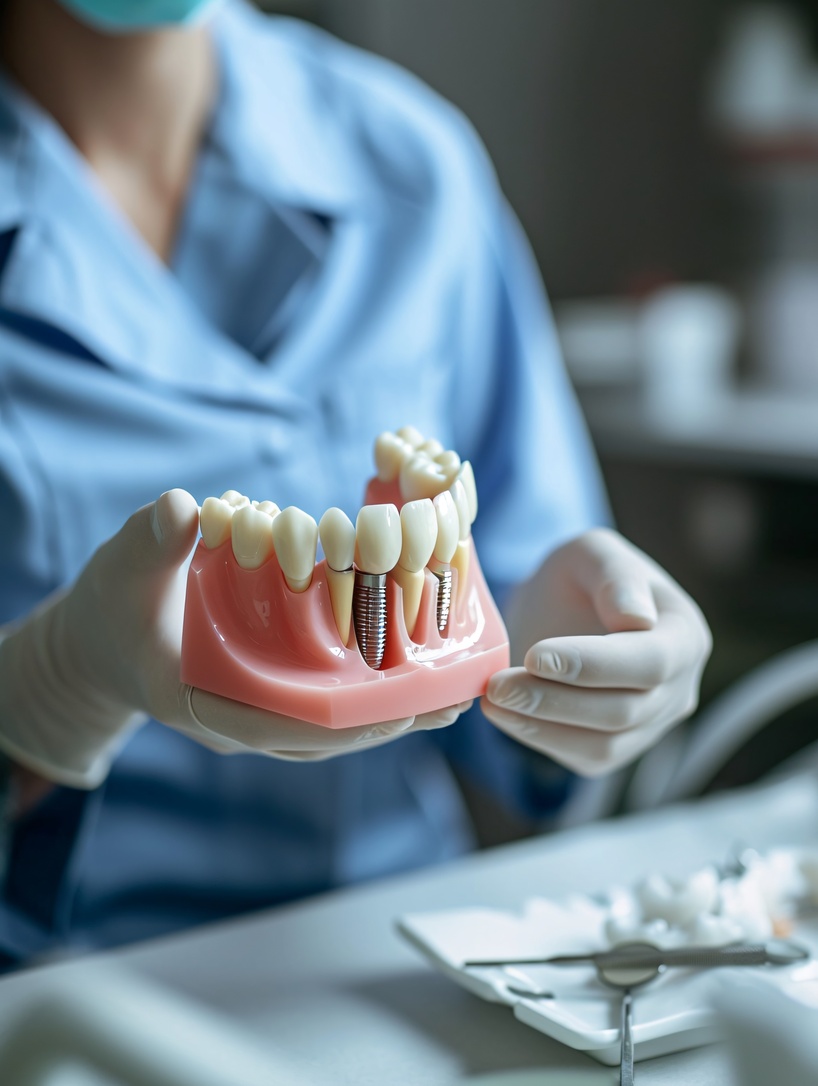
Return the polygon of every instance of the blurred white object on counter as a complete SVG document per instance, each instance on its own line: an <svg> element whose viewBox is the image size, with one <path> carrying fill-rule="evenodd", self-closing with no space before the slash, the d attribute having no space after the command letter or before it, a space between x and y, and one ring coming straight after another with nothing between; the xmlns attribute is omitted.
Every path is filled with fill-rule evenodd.
<svg viewBox="0 0 818 1086"><path fill-rule="evenodd" d="M816 68L811 56L808 31L796 13L780 6L767 3L747 5L736 10L727 25L724 46L716 64L711 83L710 106L714 122L722 129L737 137L760 139L780 136L805 127L818 127L815 92Z"/></svg>
<svg viewBox="0 0 818 1086"><path fill-rule="evenodd" d="M752 319L751 344L756 373L767 384L785 392L818 394L818 260L792 262L769 269L758 277L749 309Z"/></svg>
<svg viewBox="0 0 818 1086"><path fill-rule="evenodd" d="M726 397L732 389L734 366L742 324L740 307L732 295L718 286L706 284L678 284L659 289L643 304L638 325L638 352L641 363L645 411L651 423L662 429L672 429L705 420L721 411Z"/></svg>
<svg viewBox="0 0 818 1086"><path fill-rule="evenodd" d="M620 297L561 301L555 307L555 316L562 352L571 377L579 385L628 383L638 377L637 325L640 304Z"/></svg>

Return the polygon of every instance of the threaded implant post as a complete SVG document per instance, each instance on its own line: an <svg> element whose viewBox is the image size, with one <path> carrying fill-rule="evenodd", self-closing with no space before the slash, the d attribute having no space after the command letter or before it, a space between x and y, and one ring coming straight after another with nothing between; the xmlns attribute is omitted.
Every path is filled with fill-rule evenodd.
<svg viewBox="0 0 818 1086"><path fill-rule="evenodd" d="M386 638L386 574L371 574L356 570L353 600L353 621L359 649L366 663L373 669L380 669L383 660Z"/></svg>
<svg viewBox="0 0 818 1086"><path fill-rule="evenodd" d="M443 632L448 622L451 605L452 589L452 574L451 569L433 570L439 582L437 601L437 624L439 632Z"/></svg>

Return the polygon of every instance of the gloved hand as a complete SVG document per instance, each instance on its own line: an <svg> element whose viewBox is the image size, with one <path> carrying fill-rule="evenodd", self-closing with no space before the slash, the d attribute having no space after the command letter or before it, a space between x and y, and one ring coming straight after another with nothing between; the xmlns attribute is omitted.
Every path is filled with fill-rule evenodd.
<svg viewBox="0 0 818 1086"><path fill-rule="evenodd" d="M513 662L524 664L494 674L481 704L486 717L510 736L583 775L597 775L616 768L634 759L697 706L700 677L712 646L709 628L694 601L653 561L613 530L594 529L572 540L550 555L533 579L517 591L508 613Z"/></svg>
<svg viewBox="0 0 818 1086"><path fill-rule="evenodd" d="M465 706L357 728L334 730L258 709L180 683L179 674L187 567L198 529L198 508L193 496L182 490L172 490L136 512L113 538L98 548L72 588L48 598L26 620L0 629L0 748L16 762L51 781L83 788L93 788L105 778L112 760L130 732L151 716L220 752L257 752L292 760L315 760L375 746L405 732L446 726L454 721Z"/></svg>

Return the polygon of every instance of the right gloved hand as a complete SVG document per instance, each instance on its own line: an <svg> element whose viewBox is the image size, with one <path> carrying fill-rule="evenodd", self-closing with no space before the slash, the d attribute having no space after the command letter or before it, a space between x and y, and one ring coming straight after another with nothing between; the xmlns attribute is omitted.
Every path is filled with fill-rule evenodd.
<svg viewBox="0 0 818 1086"><path fill-rule="evenodd" d="M119 532L96 551L72 588L49 597L28 618L0 629L0 747L9 757L48 780L81 788L95 788L105 777L116 754L131 731L151 716L221 753L254 752L291 760L316 760L375 746L407 732L433 729L453 723L466 705L373 725L335 730L262 710L182 684L179 678L187 567L198 529L198 506L190 493L175 489L134 513Z"/></svg>

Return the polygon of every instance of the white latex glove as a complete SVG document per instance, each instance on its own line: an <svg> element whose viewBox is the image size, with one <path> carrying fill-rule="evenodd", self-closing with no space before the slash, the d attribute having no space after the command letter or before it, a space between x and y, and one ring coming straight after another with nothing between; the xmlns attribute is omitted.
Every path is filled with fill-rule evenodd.
<svg viewBox="0 0 818 1086"><path fill-rule="evenodd" d="M712 647L709 629L695 602L654 562L613 530L594 529L567 543L550 555L534 578L516 592L508 615L513 661L524 663L493 675L481 705L486 716L510 736L583 775L597 775L616 768L635 758L696 707L701 674Z"/></svg>
<svg viewBox="0 0 818 1086"><path fill-rule="evenodd" d="M408 731L439 728L453 722L465 706L361 727L336 730L271 713L182 684L179 678L187 567L198 529L198 506L190 493L174 489L136 512L116 535L95 553L71 589L48 598L22 622L0 629L0 748L15 761L49 780L82 788L94 787L105 778L112 760L131 730L151 716L222 753L257 752L292 760L315 760L375 746Z"/></svg>

